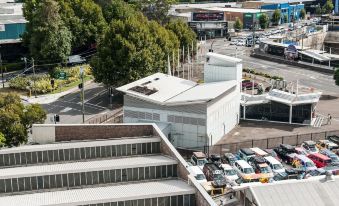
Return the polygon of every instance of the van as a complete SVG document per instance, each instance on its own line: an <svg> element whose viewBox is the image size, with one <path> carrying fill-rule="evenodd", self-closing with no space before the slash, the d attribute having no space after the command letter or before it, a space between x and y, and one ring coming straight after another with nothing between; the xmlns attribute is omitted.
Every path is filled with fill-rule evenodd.
<svg viewBox="0 0 339 206"><path fill-rule="evenodd" d="M206 178L202 170L197 166L192 166L188 168L189 171L191 175L193 175L197 181L198 182L201 184L207 182Z"/></svg>
<svg viewBox="0 0 339 206"><path fill-rule="evenodd" d="M223 171L225 178L231 181L235 181L239 178L236 171L235 170L231 165L227 164L221 164L220 166Z"/></svg>
<svg viewBox="0 0 339 206"><path fill-rule="evenodd" d="M257 147L253 147L255 148L249 148L258 156L262 156L263 157L268 156L268 153Z"/></svg>
<svg viewBox="0 0 339 206"><path fill-rule="evenodd" d="M308 155L308 158L312 160L317 167L320 168L327 166L331 164L331 159L328 157L322 154L318 153L316 153Z"/></svg>
<svg viewBox="0 0 339 206"><path fill-rule="evenodd" d="M239 158L246 161L247 162L250 158L255 156L255 154L251 149L247 148L243 148L239 150L238 153Z"/></svg>
<svg viewBox="0 0 339 206"><path fill-rule="evenodd" d="M206 156L203 152L193 152L193 154L191 158L191 162L193 166L197 166L202 170L204 166L204 164L208 162Z"/></svg>
<svg viewBox="0 0 339 206"><path fill-rule="evenodd" d="M223 172L216 164L212 163L206 163L203 168L203 173L205 174L206 178L208 181L212 181L212 186L217 188L224 187L226 186L227 182L223 174Z"/></svg>
<svg viewBox="0 0 339 206"><path fill-rule="evenodd" d="M282 173L286 172L285 169L281 163L275 158L271 156L266 156L268 157L264 157L264 158L274 173Z"/></svg>
<svg viewBox="0 0 339 206"><path fill-rule="evenodd" d="M244 182L258 182L260 177L260 175L256 174L255 173L252 167L244 160L237 160L234 165L234 169L237 171L238 175L242 180Z"/></svg>
<svg viewBox="0 0 339 206"><path fill-rule="evenodd" d="M293 166L297 168L300 168L307 172L313 170L317 169L317 168L311 159L304 155L299 155L295 154L293 158L292 165Z"/></svg>

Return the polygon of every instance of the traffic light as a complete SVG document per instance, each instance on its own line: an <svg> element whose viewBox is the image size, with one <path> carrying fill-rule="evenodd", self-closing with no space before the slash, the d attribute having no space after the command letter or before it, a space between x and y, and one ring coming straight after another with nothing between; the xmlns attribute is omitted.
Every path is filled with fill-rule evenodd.
<svg viewBox="0 0 339 206"><path fill-rule="evenodd" d="M55 122L60 122L60 116L56 114L54 117L55 118Z"/></svg>
<svg viewBox="0 0 339 206"><path fill-rule="evenodd" d="M50 82L53 89L54 89L55 84L55 80L53 79L51 79L51 82Z"/></svg>
<svg viewBox="0 0 339 206"><path fill-rule="evenodd" d="M82 89L83 87L83 83L80 83L78 86L79 89Z"/></svg>

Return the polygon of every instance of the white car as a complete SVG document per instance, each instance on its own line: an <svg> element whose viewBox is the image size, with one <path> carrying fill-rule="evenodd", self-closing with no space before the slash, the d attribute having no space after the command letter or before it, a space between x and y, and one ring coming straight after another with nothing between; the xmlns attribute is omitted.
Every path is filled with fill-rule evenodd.
<svg viewBox="0 0 339 206"><path fill-rule="evenodd" d="M242 40L240 41L238 41L236 45L239 46L245 46L246 42Z"/></svg>
<svg viewBox="0 0 339 206"><path fill-rule="evenodd" d="M200 166L190 166L188 169L191 175L193 175L197 181L198 182L201 184L207 182L206 178L204 174L200 168L198 167Z"/></svg>
<svg viewBox="0 0 339 206"><path fill-rule="evenodd" d="M271 156L268 156L264 157L264 158L274 173L283 173L285 172L285 168L283 166L278 160Z"/></svg>
<svg viewBox="0 0 339 206"><path fill-rule="evenodd" d="M226 179L230 180L231 181L235 181L240 178L239 177L237 174L237 173L233 167L228 164L221 164L220 166L224 173Z"/></svg>

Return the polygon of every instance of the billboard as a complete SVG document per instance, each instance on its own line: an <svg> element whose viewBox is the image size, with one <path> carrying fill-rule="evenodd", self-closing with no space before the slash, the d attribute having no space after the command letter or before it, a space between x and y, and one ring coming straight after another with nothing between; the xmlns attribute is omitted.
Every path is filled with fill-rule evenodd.
<svg viewBox="0 0 339 206"><path fill-rule="evenodd" d="M222 12L201 12L197 13L192 13L192 21L224 21L224 13Z"/></svg>
<svg viewBox="0 0 339 206"><path fill-rule="evenodd" d="M5 31L5 25L4 24L0 24L0 32Z"/></svg>

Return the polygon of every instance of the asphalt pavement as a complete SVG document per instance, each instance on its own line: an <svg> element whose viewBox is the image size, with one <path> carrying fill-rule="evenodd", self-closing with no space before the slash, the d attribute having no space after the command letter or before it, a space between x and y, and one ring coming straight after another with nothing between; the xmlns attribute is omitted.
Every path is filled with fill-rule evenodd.
<svg viewBox="0 0 339 206"><path fill-rule="evenodd" d="M322 73L315 71L308 70L304 68L289 65L281 64L260 59L251 57L249 55L252 48L243 46L230 45L230 42L223 39L216 39L214 40L208 40L205 46L206 48L210 48L211 42L215 41L213 44L213 48L214 52L235 57L236 56L239 58L243 59L243 66L253 68L259 71L275 75L281 76L289 82L295 82L299 81L299 85L316 89L323 92L323 94L334 95L339 95L339 87L335 85L332 75Z"/></svg>
<svg viewBox="0 0 339 206"><path fill-rule="evenodd" d="M69 123L67 124L76 123L82 123L82 102L80 96L80 89L75 91L62 97L51 103L46 104L42 104L43 108L47 111L48 115L45 123L53 123L53 118L54 114L58 114L60 117L60 123ZM85 86L85 121L97 115L108 113L110 111L109 107L110 102L107 90L103 85L96 83L91 83ZM114 103L122 101L120 100L114 99Z"/></svg>

